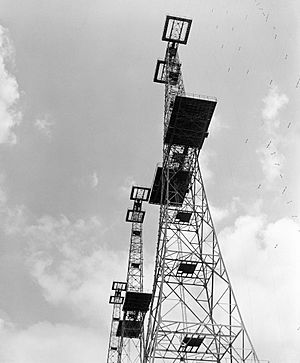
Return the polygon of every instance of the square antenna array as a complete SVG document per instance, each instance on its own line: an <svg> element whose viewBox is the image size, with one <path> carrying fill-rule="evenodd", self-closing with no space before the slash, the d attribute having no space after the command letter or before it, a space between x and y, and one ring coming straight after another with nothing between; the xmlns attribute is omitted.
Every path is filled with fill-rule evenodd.
<svg viewBox="0 0 300 363"><path fill-rule="evenodd" d="M166 68L167 66L167 61L165 60L157 59L157 64L155 70L153 81L157 83L167 84ZM179 63L173 63L172 65L171 63L171 68L169 71L168 76L169 74L169 79L168 81L171 85L176 86L179 80L180 76L180 70L181 64Z"/></svg>
<svg viewBox="0 0 300 363"><path fill-rule="evenodd" d="M126 291L127 289L127 283L125 282L114 281L112 285L112 290Z"/></svg>
<svg viewBox="0 0 300 363"><path fill-rule="evenodd" d="M158 166L156 170L149 201L150 204L159 204L161 203L166 204L168 198L170 206L181 206L188 191L189 186L192 175L190 171L184 170L178 170L170 168L168 172L169 178L168 182L165 177L165 175L163 179L163 170L161 166ZM166 192L168 188L169 192L168 197ZM162 185L162 180L164 181L164 185Z"/></svg>
<svg viewBox="0 0 300 363"><path fill-rule="evenodd" d="M208 135L208 128L216 106L217 101L213 98L204 98L181 96L177 95L174 104L170 118L169 124L164 139L164 143L171 145L178 145L201 148L205 139Z"/></svg>
<svg viewBox="0 0 300 363"><path fill-rule="evenodd" d="M124 321L121 320L118 325L117 331L116 334L117 337L121 337L122 336L126 338L138 338L140 335L142 330L142 326L143 326L141 321L123 320Z"/></svg>
<svg viewBox="0 0 300 363"><path fill-rule="evenodd" d="M194 353L198 352L199 349L204 339L204 337L197 334L187 334L183 339L183 340L180 347L179 346L179 351L184 352L189 352Z"/></svg>
<svg viewBox="0 0 300 363"><path fill-rule="evenodd" d="M157 83L160 83L165 84L166 82L166 62L167 61L158 59L157 62L156 68L155 70L154 77L153 81Z"/></svg>
<svg viewBox="0 0 300 363"><path fill-rule="evenodd" d="M197 262L191 261L183 261L179 264L176 276L187 277L191 277L194 273L197 266Z"/></svg>
<svg viewBox="0 0 300 363"><path fill-rule="evenodd" d="M146 313L149 309L150 303L152 298L152 294L150 293L145 293L128 291L126 293L123 309L123 311L130 311L141 312Z"/></svg>
<svg viewBox="0 0 300 363"><path fill-rule="evenodd" d="M177 213L175 217L175 222L180 223L189 223L192 215L192 212L188 211L177 211Z"/></svg>
<svg viewBox="0 0 300 363"><path fill-rule="evenodd" d="M126 222L139 223L143 223L145 215L145 211L141 211L133 210L128 209L127 211L126 218Z"/></svg>
<svg viewBox="0 0 300 363"><path fill-rule="evenodd" d="M112 295L114 296L110 296L109 303L112 304L118 304L122 305L124 301L124 297L123 297L119 295Z"/></svg>
<svg viewBox="0 0 300 363"><path fill-rule="evenodd" d="M130 198L131 200L148 201L150 194L150 188L135 186L133 186L131 192Z"/></svg>
<svg viewBox="0 0 300 363"><path fill-rule="evenodd" d="M163 32L162 40L164 41L178 43L183 44L187 44L188 39L190 31L192 21L193 20L184 18L172 16L167 15L166 20Z"/></svg>

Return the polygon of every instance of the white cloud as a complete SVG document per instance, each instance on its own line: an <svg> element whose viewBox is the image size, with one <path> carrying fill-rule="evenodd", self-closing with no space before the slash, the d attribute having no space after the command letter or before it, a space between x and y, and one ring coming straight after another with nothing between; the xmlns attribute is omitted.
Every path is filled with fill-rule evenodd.
<svg viewBox="0 0 300 363"><path fill-rule="evenodd" d="M215 156L215 152L212 148L208 148L207 145L201 150L200 157L200 164L202 176L206 183L213 180L214 173L213 172L209 166L210 165L212 164L212 160L213 160ZM214 135L215 135L225 129L227 129L230 127L228 125L220 115L216 114L214 114L210 124L209 130L209 134ZM208 141L209 137L204 142L204 146L207 141Z"/></svg>
<svg viewBox="0 0 300 363"><path fill-rule="evenodd" d="M257 150L260 156L260 161L263 173L265 177L266 183L264 183L264 187L272 188L274 181L278 180L283 173L283 169L285 164L285 156L280 152L273 138L273 146L271 151L265 148L265 145ZM276 153L272 155L272 153Z"/></svg>
<svg viewBox="0 0 300 363"><path fill-rule="evenodd" d="M0 173L0 207L1 207L6 204L7 200L7 196L6 192L4 188L5 175L2 173Z"/></svg>
<svg viewBox="0 0 300 363"><path fill-rule="evenodd" d="M212 171L209 167L211 160L214 156L215 155L214 152L206 148L202 150L200 154L200 165L202 177L204 180L205 184L212 179L214 175Z"/></svg>
<svg viewBox="0 0 300 363"><path fill-rule="evenodd" d="M44 118L36 119L34 125L37 129L40 132L44 135L49 139L51 138L52 134L52 129L54 125L54 122L50 120L49 116L47 114Z"/></svg>
<svg viewBox="0 0 300 363"><path fill-rule="evenodd" d="M287 217L270 223L265 215L258 214L251 216L247 215L238 218L232 227L226 228L218 235L221 244L226 266L229 272L234 289L237 293L237 300L246 324L251 336L256 337L254 344L261 359L269 359L272 363L291 362L300 362L299 339L300 313L299 307L300 289L298 282L300 274L300 264L299 224Z"/></svg>
<svg viewBox="0 0 300 363"><path fill-rule="evenodd" d="M127 254L110 251L111 247L102 242L103 234L106 230L97 217L76 220L72 222L67 217L63 216L56 218L45 216L38 219L28 218L30 213L25 207L17 206L13 208L7 207L6 196L0 206L1 226L3 232L13 240L23 241L26 249L24 259L28 266L29 276L36 283L47 302L57 307L64 307L74 312L74 321L90 328L82 328L60 324L40 323L23 330L11 323L6 313L0 310L0 362L22 363L85 362L100 362L103 355L103 348L107 345L109 330L108 321L112 311L111 307L108 303L112 280L123 280L126 276L126 270ZM101 331L94 332L101 327Z"/></svg>
<svg viewBox="0 0 300 363"><path fill-rule="evenodd" d="M4 206L3 210L1 211L2 213L3 222L2 226L3 230L6 235L10 235L18 233L22 233L23 230L26 225L26 216L25 207L21 205L16 205L18 206L10 207Z"/></svg>
<svg viewBox="0 0 300 363"><path fill-rule="evenodd" d="M6 194L3 190L3 197L0 205L1 231L12 240L22 241L25 250L24 259L28 267L29 275L36 283L47 302L56 306L63 306L74 312L74 320L84 320L91 325L98 325L107 320L107 315L111 313L111 307L108 303L109 295L113 279L122 280L126 277L126 270L127 254L123 252L114 252L108 241L103 241L104 235L107 229L96 216L72 221L65 216L56 217L44 216L37 219L23 206L8 207ZM3 181L3 176L0 180L0 193ZM107 296L103 296L103 291L107 292Z"/></svg>
<svg viewBox="0 0 300 363"><path fill-rule="evenodd" d="M219 114L214 114L210 124L209 131L209 133L214 135L219 132L224 130L225 129L229 129L229 125L225 121Z"/></svg>
<svg viewBox="0 0 300 363"><path fill-rule="evenodd" d="M98 175L96 171L94 171L90 176L90 184L93 189L96 188L97 188L97 187L99 183L99 179Z"/></svg>
<svg viewBox="0 0 300 363"><path fill-rule="evenodd" d="M216 224L221 221L228 217L230 213L230 209L228 208L221 208L214 206L210 204L210 211L213 217L214 223Z"/></svg>
<svg viewBox="0 0 300 363"><path fill-rule="evenodd" d="M1 222L0 225L0 229L6 236L11 235L22 232L26 223L26 208L22 205L9 206L8 201L8 194L6 190L5 183L6 177L4 173L0 173L0 218Z"/></svg>
<svg viewBox="0 0 300 363"><path fill-rule="evenodd" d="M99 185L100 180L97 171L94 170L91 174L84 176L81 178L74 181L75 183L76 184L81 187L87 187L93 189L97 189Z"/></svg>
<svg viewBox="0 0 300 363"><path fill-rule="evenodd" d="M16 136L13 130L16 125L20 122L21 118L21 114L15 110L15 106L17 101L20 97L18 88L18 84L15 77L8 72L6 66L6 62L9 62L12 56L13 52L12 46L10 42L8 37L7 30L0 25L0 143L16 144Z"/></svg>
<svg viewBox="0 0 300 363"><path fill-rule="evenodd" d="M284 94L280 94L278 86L274 86L269 89L269 93L268 94L263 100L263 101L265 105L263 110L262 113L263 118L267 120L273 120L277 117L279 112L289 101L288 97Z"/></svg>
<svg viewBox="0 0 300 363"><path fill-rule="evenodd" d="M96 217L86 220L78 220L72 223L65 216L58 219L43 216L35 225L29 226L23 232L30 245L28 264L32 276L42 289L45 298L50 304L67 306L75 312L77 317L86 319L93 323L106 320L106 315L111 311L108 302L109 296L103 298L103 291L109 291L113 278L120 278L120 265L124 264L123 277L126 270L126 256L121 253L117 254L99 243L105 229Z"/></svg>
<svg viewBox="0 0 300 363"><path fill-rule="evenodd" d="M1 341L0 352L0 361L4 363L81 363L85 362L94 363L102 361L103 355L103 351L101 348L104 344L100 337L100 331L63 324L52 324L48 322L41 322L23 330L14 328L9 324L4 322L0 327L0 337Z"/></svg>
<svg viewBox="0 0 300 363"><path fill-rule="evenodd" d="M267 96L263 99L264 107L262 111L263 123L263 128L262 126L264 140L262 146L256 150L260 157L260 161L264 175L266 180L265 187L272 188L273 183L281 177L285 163L285 157L283 153L283 147L284 145L282 136L282 132L280 132L280 127L282 123L279 113L289 101L288 97L284 93L280 93L278 86L275 86L270 88Z"/></svg>

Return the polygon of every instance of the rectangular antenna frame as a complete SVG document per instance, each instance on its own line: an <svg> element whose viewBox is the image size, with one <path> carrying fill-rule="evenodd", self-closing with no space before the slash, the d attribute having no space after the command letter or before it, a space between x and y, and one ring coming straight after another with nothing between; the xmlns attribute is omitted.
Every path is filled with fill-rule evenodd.
<svg viewBox="0 0 300 363"><path fill-rule="evenodd" d="M137 186L132 186L132 188L130 198L131 200L148 201L149 199L151 189L150 188Z"/></svg>
<svg viewBox="0 0 300 363"><path fill-rule="evenodd" d="M125 291L127 290L127 284L126 282L114 281L113 280L112 289L112 290Z"/></svg>
<svg viewBox="0 0 300 363"><path fill-rule="evenodd" d="M127 211L126 218L126 222L139 223L143 223L145 215L145 211L140 211L129 209Z"/></svg>
<svg viewBox="0 0 300 363"><path fill-rule="evenodd" d="M178 17L167 15L164 27L162 38L163 41L172 42L182 44L187 44L188 39L190 31L192 21L193 20L180 17Z"/></svg>

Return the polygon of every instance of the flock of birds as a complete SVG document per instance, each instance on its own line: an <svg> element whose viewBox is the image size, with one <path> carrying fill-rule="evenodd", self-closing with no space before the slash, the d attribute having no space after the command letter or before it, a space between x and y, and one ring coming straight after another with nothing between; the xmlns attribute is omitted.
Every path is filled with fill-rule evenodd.
<svg viewBox="0 0 300 363"><path fill-rule="evenodd" d="M278 148L278 146L275 140L269 139L262 148L269 157L274 158L273 167L278 169L278 176L281 182L276 185L281 185L281 189L278 190L278 194L284 204L289 205L290 216L291 220L298 222L298 215L293 214L293 200L288 197L289 191L288 185L288 180L283 173L283 165L280 164L280 156L282 153ZM255 6L260 15L264 17L267 24L270 28L274 41L279 41L281 35L280 31L276 26L272 24L272 16L271 12L265 10L261 1L257 0L253 0ZM280 59L282 61L289 61L289 55L286 50L282 49L281 53L282 55ZM300 78L299 75L295 77L294 87L292 84L290 89L294 88L299 89L300 87ZM260 193L264 191L264 184L267 181L262 181L257 185L257 189ZM270 78L268 85L271 89L276 83L276 79L274 76L274 80ZM291 120L286 123L286 129L293 129L293 123ZM251 138L247 137L244 141L245 144L251 144ZM273 247L278 250L279 244L280 243L274 242ZM242 52L242 47L240 44L236 49L238 52ZM248 77L251 69L246 68L245 72ZM224 50L225 45L223 42L219 47ZM228 65L227 72L231 72L232 67ZM244 21L248 20L248 14L245 14ZM300 326L298 326L296 331L300 331ZM234 31L235 27L231 27L231 31ZM216 25L216 29L219 29L219 25ZM210 11L214 12L214 8ZM228 15L228 10L226 12ZM299 228L298 232L300 232Z"/></svg>
<svg viewBox="0 0 300 363"><path fill-rule="evenodd" d="M293 200L290 198L288 198L288 189L287 180L283 174L281 170L283 167L280 162L280 153L275 144L270 139L265 146L266 150L270 151L269 155L274 159L273 166L279 169L278 174L281 181L282 189L277 192L284 198L283 200L286 205L293 205ZM270 11L267 11L261 1L253 0L254 5L261 16L263 16L271 29L274 39L278 41L280 37L280 31L272 22L272 15ZM286 61L289 59L289 54L282 48L282 59ZM264 182L262 182L257 185L257 190L264 192ZM268 84L270 88L277 82L272 79L270 79ZM295 83L295 88L300 88L300 76ZM290 120L285 128L289 129L292 128L293 124ZM291 213L291 218L296 221L298 217L295 213ZM235 48L238 52L242 51L242 45L239 45ZM247 68L245 71L246 75L249 75L251 69ZM232 71L232 67L228 65L227 71L228 73ZM244 142L246 144L250 143L249 138L246 138ZM248 13L244 17L244 21L247 21L248 17ZM225 46L224 42L219 46L223 49ZM235 30L235 26L231 26L231 31ZM218 23L215 27L217 31L219 28ZM210 12L214 13L214 8L212 8ZM230 13L226 9L226 14ZM278 245L277 243L275 249Z"/></svg>
<svg viewBox="0 0 300 363"><path fill-rule="evenodd" d="M270 13L265 11L265 10L262 5L262 2L261 2L257 0L253 0L256 6L260 12L263 17L265 17L265 21L268 22L270 17ZM285 185L282 190L281 193L283 195L285 194L289 186ZM296 82L295 88L299 88L300 82L300 76ZM272 141L271 139L267 145L266 144L266 149L268 149L271 145ZM288 200L287 199L286 204L292 204L294 200ZM292 122L289 122L287 126L287 130L288 129L292 126ZM296 215L291 215L292 219L295 219L299 217ZM278 31L277 30L276 26L272 26L271 24L273 31ZM278 33L276 32L274 36L275 41L278 37ZM285 55L284 59L287 60L288 58L288 53L285 53ZM269 154L273 156L278 152L274 151ZM280 166L280 163L276 162L275 161L274 166ZM271 86L273 81L274 80L270 80L269 86ZM281 173L279 178L284 179L283 175ZM275 248L279 245L277 244L276 244ZM261 184L258 185L261 186Z"/></svg>

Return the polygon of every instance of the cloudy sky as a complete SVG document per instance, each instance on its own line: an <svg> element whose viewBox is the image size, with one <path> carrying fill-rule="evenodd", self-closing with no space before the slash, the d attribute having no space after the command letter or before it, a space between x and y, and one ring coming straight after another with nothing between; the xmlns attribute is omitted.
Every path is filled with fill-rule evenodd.
<svg viewBox="0 0 300 363"><path fill-rule="evenodd" d="M130 206L129 195L133 183L150 187L156 164L162 157L163 87L152 82L156 59L164 56L165 46L160 39L166 14L190 17L193 21L188 45L180 48L186 92L216 96L218 103L207 140L201 154L202 171L220 244L244 320L260 358L275 363L300 362L300 170L299 166L300 148L299 100L300 90L300 3L296 0L180 0L149 1L143 0L0 0L0 325L0 363L97 363L106 361L111 312L108 302L112 280L126 280L126 263L131 225L125 222L126 209ZM158 211L157 206L145 205L146 215L144 226L145 261L145 285L151 289Z"/></svg>

